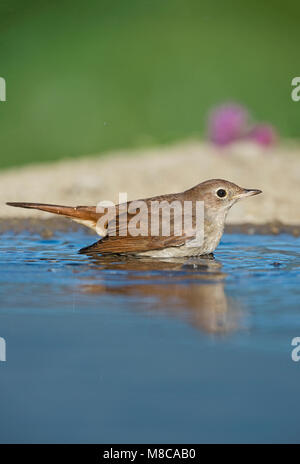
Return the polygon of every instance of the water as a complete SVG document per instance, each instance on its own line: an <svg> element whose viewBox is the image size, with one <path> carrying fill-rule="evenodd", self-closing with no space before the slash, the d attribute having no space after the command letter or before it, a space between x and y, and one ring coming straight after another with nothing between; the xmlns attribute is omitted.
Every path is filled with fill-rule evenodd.
<svg viewBox="0 0 300 464"><path fill-rule="evenodd" d="M7 233L1 236L0 337L6 341L6 362L0 361L0 442L79 442L128 443L259 442L300 442L298 429L300 364L291 359L291 340L300 335L300 239L286 235L274 236L225 235L215 255L215 260L201 259L169 261L90 257L77 254L77 250L94 239L82 232L57 233L53 239L45 240L25 232L20 234Z"/></svg>

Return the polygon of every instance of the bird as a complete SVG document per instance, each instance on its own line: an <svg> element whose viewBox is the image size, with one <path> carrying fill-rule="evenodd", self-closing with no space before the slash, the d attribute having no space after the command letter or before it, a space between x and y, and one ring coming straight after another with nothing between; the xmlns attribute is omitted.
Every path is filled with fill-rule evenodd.
<svg viewBox="0 0 300 464"><path fill-rule="evenodd" d="M92 229L100 235L102 239L78 251L81 253L95 253L103 255L110 254L144 256L157 258L190 257L208 255L212 254L217 247L223 234L226 216L230 208L241 199L262 193L261 190L243 188L229 181L222 179L212 179L200 183L193 187L180 193L166 194L119 204L115 206L78 206L74 207L39 203L17 202L6 202L10 206L36 209L67 217ZM199 210L202 220L198 222Z"/></svg>

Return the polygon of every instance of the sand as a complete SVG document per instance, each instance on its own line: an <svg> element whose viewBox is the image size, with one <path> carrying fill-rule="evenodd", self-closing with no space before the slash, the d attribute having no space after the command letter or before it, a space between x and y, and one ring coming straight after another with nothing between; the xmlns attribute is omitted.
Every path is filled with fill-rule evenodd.
<svg viewBox="0 0 300 464"><path fill-rule="evenodd" d="M5 201L26 201L73 205L94 205L103 200L118 201L119 192L127 192L129 200L165 193L178 192L211 178L224 178L247 188L257 188L263 190L263 195L243 200L233 207L228 216L227 224L253 224L280 223L292 225L300 225L300 144L286 143L271 149L265 149L249 143L237 143L224 150L200 141L187 141L177 144L155 148L116 152L49 163L45 163L10 169L0 172L0 218L49 218L49 214L31 210L13 208L5 205Z"/></svg>

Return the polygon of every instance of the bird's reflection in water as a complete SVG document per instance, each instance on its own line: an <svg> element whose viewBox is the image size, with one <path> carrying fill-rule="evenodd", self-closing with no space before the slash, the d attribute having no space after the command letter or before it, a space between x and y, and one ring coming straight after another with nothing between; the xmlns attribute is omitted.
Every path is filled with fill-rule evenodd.
<svg viewBox="0 0 300 464"><path fill-rule="evenodd" d="M221 264L212 257L186 259L182 258L160 259L146 259L115 256L90 256L92 266L105 270L111 270L123 272L120 285L116 285L115 279L112 286L106 279L101 279L101 283L94 276L93 283L80 286L83 292L96 295L108 294L140 297L143 302L140 309L145 310L158 311L170 315L184 318L196 328L207 333L220 334L232 333L241 327L241 311L236 303L225 294L224 287L225 275L221 270ZM126 272L124 281L124 270Z"/></svg>

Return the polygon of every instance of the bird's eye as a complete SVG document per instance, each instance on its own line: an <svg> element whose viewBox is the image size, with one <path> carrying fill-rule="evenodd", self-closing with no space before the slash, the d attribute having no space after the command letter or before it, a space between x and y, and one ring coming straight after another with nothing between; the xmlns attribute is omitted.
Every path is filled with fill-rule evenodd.
<svg viewBox="0 0 300 464"><path fill-rule="evenodd" d="M226 190L222 189L218 189L220 190L216 190L218 191L216 192L218 197L221 198L222 198L226 197L227 193Z"/></svg>

